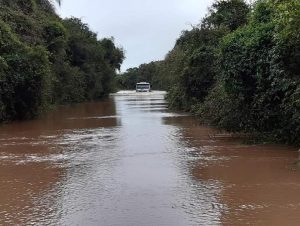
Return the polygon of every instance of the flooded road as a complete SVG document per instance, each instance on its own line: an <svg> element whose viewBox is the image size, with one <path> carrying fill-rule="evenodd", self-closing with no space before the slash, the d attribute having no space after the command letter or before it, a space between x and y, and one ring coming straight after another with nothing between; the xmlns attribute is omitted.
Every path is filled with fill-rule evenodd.
<svg viewBox="0 0 300 226"><path fill-rule="evenodd" d="M13 123L0 126L0 225L73 225L135 226L254 225L300 225L300 171L296 171L294 163L299 158L296 149L277 145L248 145L240 139L215 129L203 126L193 117L168 111L164 99L164 93L154 92L150 94L115 95L104 101L61 107L37 120Z"/></svg>

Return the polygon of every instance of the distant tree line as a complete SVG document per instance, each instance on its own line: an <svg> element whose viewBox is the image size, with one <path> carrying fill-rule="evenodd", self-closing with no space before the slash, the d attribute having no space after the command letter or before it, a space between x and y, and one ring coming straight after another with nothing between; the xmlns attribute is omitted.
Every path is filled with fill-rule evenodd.
<svg viewBox="0 0 300 226"><path fill-rule="evenodd" d="M131 90L135 88L136 83L141 82L150 82L153 89L159 90L167 88L165 86L164 76L160 76L161 67L163 62L161 61L155 61L146 64L142 64L138 67L132 68L127 69L125 73L119 74L116 78L115 82L115 86L118 90L119 89Z"/></svg>
<svg viewBox="0 0 300 226"><path fill-rule="evenodd" d="M169 91L167 97L170 107L192 112L198 115L206 122L234 132L245 132L263 134L279 141L300 145L300 0L257 0L252 6L241 0L217 0L210 8L206 17L202 19L201 23L189 31L184 31L178 39L175 46L167 55L164 61L160 61L157 74L152 76L163 83L161 87L165 88ZM123 76L128 78L133 75L130 68Z"/></svg>
<svg viewBox="0 0 300 226"><path fill-rule="evenodd" d="M53 105L82 102L82 101L99 99L105 96L111 91L114 77L124 58L123 50L115 46L113 39L106 39L98 40L97 35L89 29L88 25L76 18L62 19L55 13L52 1L44 0L0 0L0 121L6 121L33 118Z"/></svg>

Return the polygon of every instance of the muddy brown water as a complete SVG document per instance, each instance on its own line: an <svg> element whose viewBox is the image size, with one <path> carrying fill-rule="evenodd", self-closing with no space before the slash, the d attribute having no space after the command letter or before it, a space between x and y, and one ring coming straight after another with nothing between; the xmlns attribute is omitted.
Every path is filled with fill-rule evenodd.
<svg viewBox="0 0 300 226"><path fill-rule="evenodd" d="M164 93L154 92L149 95L115 95L104 101L61 107L37 120L7 124L0 126L0 225L92 225L115 226L162 226L217 225L300 225L300 172L293 167L298 158L297 150L291 147L275 145L247 145L240 139L215 129L203 126L193 117L168 111L164 99Z"/></svg>

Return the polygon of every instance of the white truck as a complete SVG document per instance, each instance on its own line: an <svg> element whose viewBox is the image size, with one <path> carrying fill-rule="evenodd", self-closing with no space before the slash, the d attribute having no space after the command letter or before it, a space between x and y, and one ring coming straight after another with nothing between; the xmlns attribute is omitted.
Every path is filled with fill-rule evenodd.
<svg viewBox="0 0 300 226"><path fill-rule="evenodd" d="M136 83L136 92L151 92L151 84L146 82L138 82L140 83Z"/></svg>

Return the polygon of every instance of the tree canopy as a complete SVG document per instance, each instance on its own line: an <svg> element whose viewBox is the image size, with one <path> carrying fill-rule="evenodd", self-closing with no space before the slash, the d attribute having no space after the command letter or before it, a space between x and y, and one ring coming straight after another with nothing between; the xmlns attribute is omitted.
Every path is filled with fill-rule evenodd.
<svg viewBox="0 0 300 226"><path fill-rule="evenodd" d="M77 18L70 18L63 20L56 15L53 6L53 1L43 0L0 0L0 121L33 118L52 105L81 102L87 100L94 100L104 97L112 90L113 80L124 58L123 50L115 46L113 39L98 39L97 34L90 30L89 26Z"/></svg>
<svg viewBox="0 0 300 226"><path fill-rule="evenodd" d="M161 81L162 87L168 90L168 102L170 107L192 112L200 116L203 121L234 132L249 132L267 136L276 140L300 145L300 16L300 0L258 0L251 6L242 0L216 0L209 9L206 17L202 19L201 23L188 31L183 31L173 48L160 63L154 75ZM138 78L141 74L141 68L128 70L124 75L125 78Z"/></svg>

